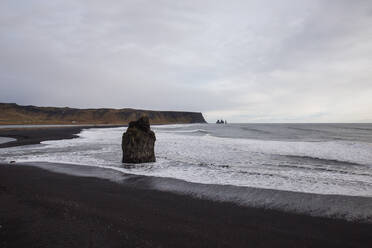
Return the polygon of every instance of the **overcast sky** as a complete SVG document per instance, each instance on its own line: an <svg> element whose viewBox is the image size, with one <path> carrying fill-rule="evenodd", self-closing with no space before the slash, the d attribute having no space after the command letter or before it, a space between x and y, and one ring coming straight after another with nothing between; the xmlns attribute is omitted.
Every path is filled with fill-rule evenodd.
<svg viewBox="0 0 372 248"><path fill-rule="evenodd" d="M372 0L272 0L242 1L164 0L134 1L118 0L103 1L93 0L1 0L0 6L0 101L43 106L138 108L144 109L201 111L211 123L220 117L234 122L372 122Z"/></svg>

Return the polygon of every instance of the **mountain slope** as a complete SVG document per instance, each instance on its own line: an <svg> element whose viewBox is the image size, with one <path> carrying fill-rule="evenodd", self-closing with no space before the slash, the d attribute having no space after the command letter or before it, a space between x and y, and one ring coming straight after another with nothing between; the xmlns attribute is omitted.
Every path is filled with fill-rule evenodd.
<svg viewBox="0 0 372 248"><path fill-rule="evenodd" d="M170 124L193 123L204 123L206 122L202 114L197 112L165 111L139 110L127 108L121 109L112 109L108 108L96 109L87 109L47 107L27 106L23 106L12 103L0 103L0 124L126 124L130 121L138 119L141 115L146 115L150 118L151 124Z"/></svg>

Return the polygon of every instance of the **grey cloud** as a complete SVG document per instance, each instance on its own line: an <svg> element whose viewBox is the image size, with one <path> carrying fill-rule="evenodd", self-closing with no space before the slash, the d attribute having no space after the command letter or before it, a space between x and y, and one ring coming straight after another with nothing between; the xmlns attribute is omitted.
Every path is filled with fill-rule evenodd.
<svg viewBox="0 0 372 248"><path fill-rule="evenodd" d="M0 2L0 101L26 104L80 107L130 107L152 109L203 111L211 122L220 117L241 122L291 121L295 122L360 121L371 119L372 87L370 80L372 72L372 28L372 3L368 1L227 1L68 1L44 1L40 0L16 1Z"/></svg>

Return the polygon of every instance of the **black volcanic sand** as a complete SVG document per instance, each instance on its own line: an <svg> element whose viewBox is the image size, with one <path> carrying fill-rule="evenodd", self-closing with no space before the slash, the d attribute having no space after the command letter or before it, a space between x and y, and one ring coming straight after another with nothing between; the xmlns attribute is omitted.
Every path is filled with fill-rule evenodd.
<svg viewBox="0 0 372 248"><path fill-rule="evenodd" d="M84 129L91 128L104 128L126 126L124 125L88 125L86 126L65 126L52 127L48 126L46 127L42 127L12 128L0 128L0 137L7 137L17 139L14 141L0 144L0 148L10 147L17 146L35 144L39 144L43 141L49 140L53 140L70 139L78 137L77 135Z"/></svg>
<svg viewBox="0 0 372 248"><path fill-rule="evenodd" d="M79 177L51 172L33 166L0 164L0 248L13 247L372 247L372 224L353 223L341 220L286 213L278 211L244 207L229 203L224 203L198 199L187 196L136 187L127 183L118 183L91 177Z"/></svg>

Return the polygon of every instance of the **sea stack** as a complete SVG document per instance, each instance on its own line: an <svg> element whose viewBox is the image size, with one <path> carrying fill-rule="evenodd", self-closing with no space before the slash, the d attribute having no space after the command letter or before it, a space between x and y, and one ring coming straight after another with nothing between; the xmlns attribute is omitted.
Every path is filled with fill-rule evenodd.
<svg viewBox="0 0 372 248"><path fill-rule="evenodd" d="M144 116L135 121L130 122L127 130L122 137L123 163L138 163L155 162L155 156L154 147L156 138L154 132L150 128L150 124L148 116Z"/></svg>

